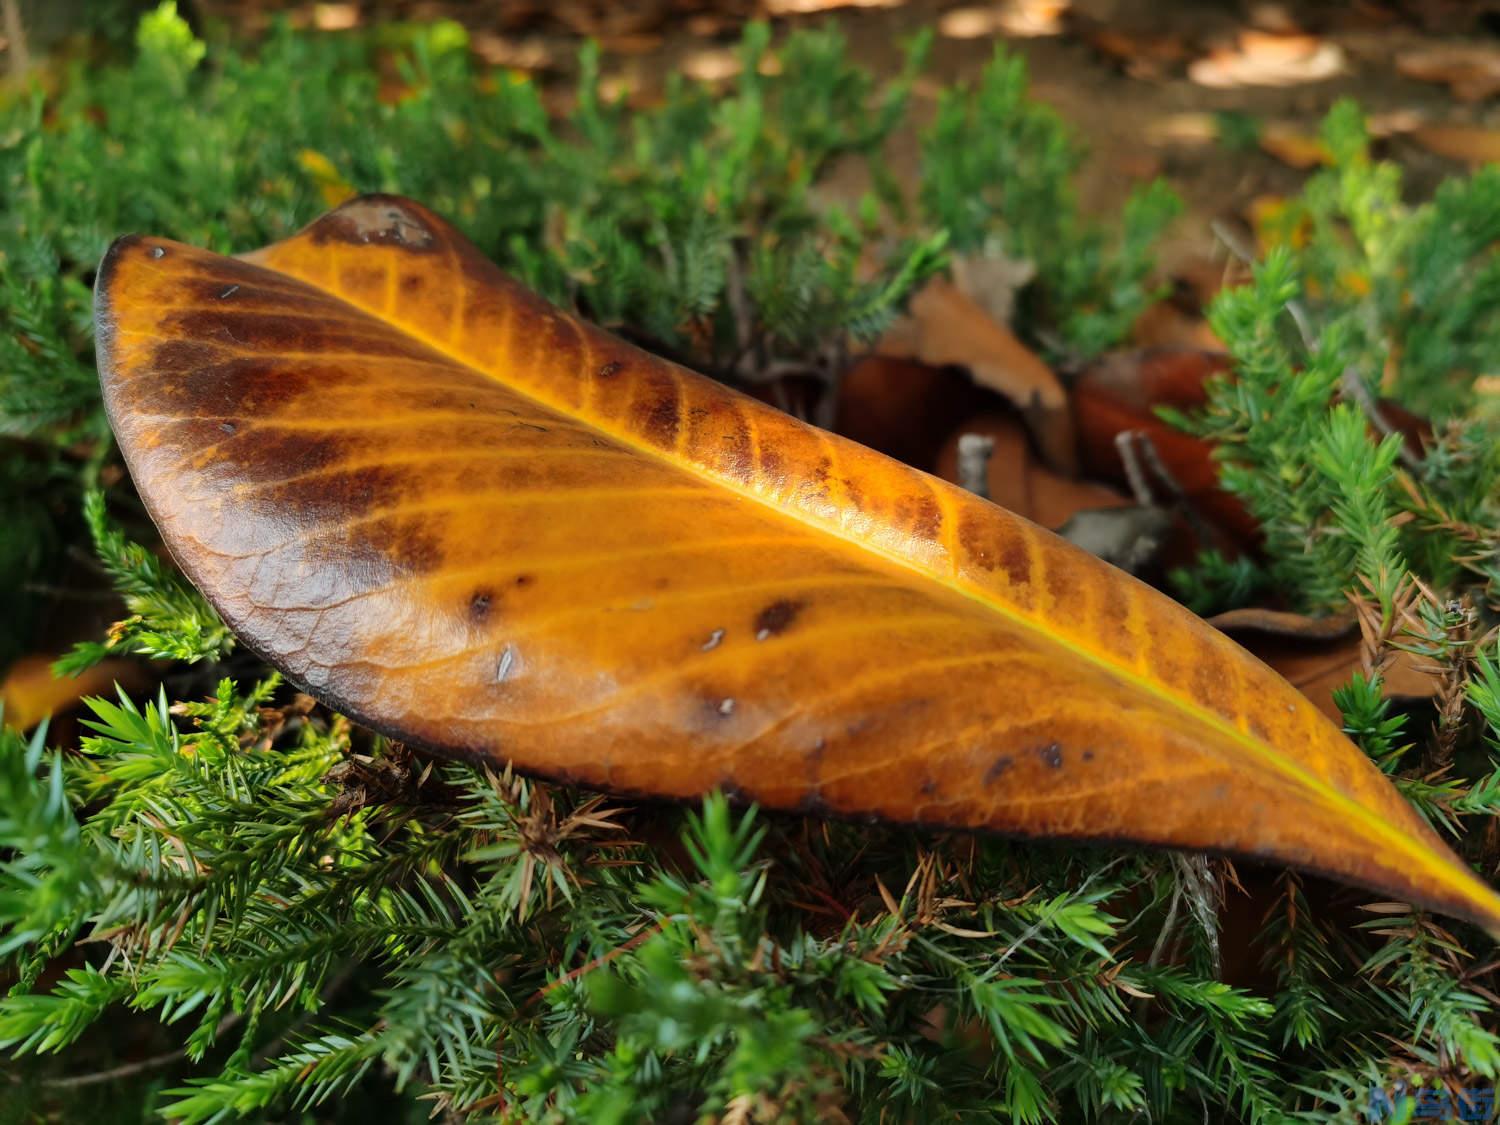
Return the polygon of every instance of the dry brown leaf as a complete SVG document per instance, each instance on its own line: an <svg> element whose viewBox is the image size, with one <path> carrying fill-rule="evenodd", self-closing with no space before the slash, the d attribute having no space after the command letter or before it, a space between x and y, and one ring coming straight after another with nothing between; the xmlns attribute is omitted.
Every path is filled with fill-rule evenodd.
<svg viewBox="0 0 1500 1125"><path fill-rule="evenodd" d="M1352 635L1359 626L1352 613L1319 617L1258 607L1247 607L1223 612L1207 619L1209 623L1226 632L1251 632L1317 642L1336 640Z"/></svg>
<svg viewBox="0 0 1500 1125"><path fill-rule="evenodd" d="M1327 147L1316 134L1287 123L1271 123L1260 132L1258 143L1264 151L1291 167L1304 170L1332 163L1332 156Z"/></svg>
<svg viewBox="0 0 1500 1125"><path fill-rule="evenodd" d="M137 487L177 561L248 645L324 701L413 746L605 790L683 800L718 788L770 807L969 829L1219 849L1304 865L1500 930L1500 897L1456 856L1368 758L1284 681L1181 606L996 505L799 422L618 339L549 304L501 272L445 221L411 201L371 195L342 206L298 235L237 260L147 235L118 240L99 267L95 323L105 407Z"/></svg>
<svg viewBox="0 0 1500 1125"><path fill-rule="evenodd" d="M939 18L937 30L941 36L954 39L972 39L1003 35L1014 38L1031 38L1057 35L1063 31L1063 19L1072 0L1004 0L998 3L954 9Z"/></svg>
<svg viewBox="0 0 1500 1125"><path fill-rule="evenodd" d="M1158 80L1177 70L1188 54L1188 45L1184 38L1176 34L1143 34L1091 23L1080 28L1078 35L1097 52L1120 66L1128 76L1145 80Z"/></svg>
<svg viewBox="0 0 1500 1125"><path fill-rule="evenodd" d="M1053 468L1071 473L1076 465L1076 451L1066 392L1054 372L1005 325L992 318L980 304L947 279L934 278L911 301L908 315L899 319L877 343L877 354L913 359L931 366L955 365L966 369L978 383L1000 394L1016 406L1035 435L1042 455Z"/></svg>
<svg viewBox="0 0 1500 1125"><path fill-rule="evenodd" d="M144 685L150 679L142 665L135 661L116 658L107 659L73 677L54 677L51 669L55 657L32 655L18 659L11 665L0 685L0 702L3 706L5 725L27 731L44 719L71 709L88 695L113 695L116 682L130 692Z"/></svg>
<svg viewBox="0 0 1500 1125"><path fill-rule="evenodd" d="M1418 144L1437 155L1474 165L1500 161L1500 130L1477 125L1455 124L1424 124L1413 129L1410 135Z"/></svg>
<svg viewBox="0 0 1500 1125"><path fill-rule="evenodd" d="M1215 88L1231 88L1245 86L1290 86L1324 81L1341 73L1345 67L1345 54L1338 45L1307 34L1281 34L1245 29L1240 32L1235 46L1215 49L1207 56L1193 62L1188 68L1188 77L1197 84Z"/></svg>
<svg viewBox="0 0 1500 1125"><path fill-rule="evenodd" d="M1172 301L1164 300L1153 304L1142 313L1131 330L1131 341L1136 347L1146 349L1177 349L1219 351L1223 350L1223 343L1214 332L1206 317L1186 311Z"/></svg>
<svg viewBox="0 0 1500 1125"><path fill-rule="evenodd" d="M1132 501L1108 486L1065 476L1048 468L1032 451L1024 427L1014 416L992 413L969 418L948 440L939 454L934 472L945 479L957 482L957 444L961 434L972 433L993 438L995 445L988 465L989 499L1050 529L1057 529L1080 511L1131 506Z"/></svg>
<svg viewBox="0 0 1500 1125"><path fill-rule="evenodd" d="M919 469L931 469L945 441L966 418L999 405L994 395L954 368L934 367L897 357L874 355L860 357L839 381L835 432Z"/></svg>
<svg viewBox="0 0 1500 1125"><path fill-rule="evenodd" d="M1470 43L1457 43L1422 48L1404 52L1396 56L1395 65L1400 74L1421 81L1446 84L1455 98L1467 102L1480 101L1500 93L1500 47L1488 44Z"/></svg>

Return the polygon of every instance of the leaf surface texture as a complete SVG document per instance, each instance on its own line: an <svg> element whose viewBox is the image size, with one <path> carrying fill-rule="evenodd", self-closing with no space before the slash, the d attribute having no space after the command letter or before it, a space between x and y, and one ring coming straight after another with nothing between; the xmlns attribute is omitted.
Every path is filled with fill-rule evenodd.
<svg viewBox="0 0 1500 1125"><path fill-rule="evenodd" d="M1329 720L1270 669L1169 599L1015 515L864 448L807 426L558 310L499 271L442 219L406 199L373 195L349 202L292 238L236 260L150 236L121 239L102 265L96 307L105 405L138 487L176 560L246 642L315 695L378 729L435 751L619 792L685 798L719 786L766 806L1039 836L1114 840L1241 853L1306 867L1500 928L1500 904Z"/></svg>

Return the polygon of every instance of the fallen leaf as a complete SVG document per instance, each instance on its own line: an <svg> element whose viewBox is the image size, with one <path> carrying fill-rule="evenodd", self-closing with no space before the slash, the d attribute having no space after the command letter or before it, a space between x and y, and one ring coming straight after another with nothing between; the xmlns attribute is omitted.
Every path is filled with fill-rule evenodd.
<svg viewBox="0 0 1500 1125"><path fill-rule="evenodd" d="M975 39L1003 35L1015 38L1032 38L1059 35L1063 30L1063 19L1072 0L1002 0L989 5L957 8L947 12L938 20L937 29L940 36L955 39Z"/></svg>
<svg viewBox="0 0 1500 1125"><path fill-rule="evenodd" d="M1178 349L1220 351L1224 346L1204 316L1188 312L1169 300L1157 302L1145 310L1131 328L1131 343L1141 349Z"/></svg>
<svg viewBox="0 0 1500 1125"><path fill-rule="evenodd" d="M1324 81L1339 75L1345 68L1345 54L1338 45L1307 34L1285 34L1242 29L1233 47L1218 48L1188 66L1188 76L1194 83L1212 88L1230 88L1248 86L1288 86Z"/></svg>
<svg viewBox="0 0 1500 1125"><path fill-rule="evenodd" d="M1500 161L1500 130L1475 125L1455 124L1423 124L1410 131L1411 138L1432 153L1454 160L1476 165Z"/></svg>
<svg viewBox="0 0 1500 1125"><path fill-rule="evenodd" d="M1188 44L1181 35L1170 33L1151 34L1128 31L1080 18L1077 35L1098 53L1117 65L1129 76L1144 80L1160 80L1178 70L1188 54Z"/></svg>
<svg viewBox="0 0 1500 1125"><path fill-rule="evenodd" d="M1226 632L1234 633L1242 631L1310 641L1326 641L1346 638L1357 630L1359 624L1352 613L1319 617L1259 607L1247 607L1223 612L1207 619L1209 623Z"/></svg>
<svg viewBox="0 0 1500 1125"><path fill-rule="evenodd" d="M1068 473L1076 464L1076 452L1066 392L1054 372L1015 336L1007 325L991 317L977 301L947 279L933 278L911 300L908 315L899 319L876 345L876 354L912 359L931 366L955 365L966 369L978 383L998 393L1017 407L1036 436L1041 453L1053 467Z"/></svg>
<svg viewBox="0 0 1500 1125"><path fill-rule="evenodd" d="M1438 46L1428 46L1398 54L1395 60L1396 69L1405 76L1422 81L1446 84L1455 98L1465 102L1481 101L1500 93L1500 48L1488 44L1458 43Z"/></svg>
<svg viewBox="0 0 1500 1125"><path fill-rule="evenodd" d="M1146 308L1131 329L1131 340L1137 348L1222 352L1224 347L1209 325L1204 311L1224 287L1244 279L1235 265L1206 257L1189 257L1178 262L1172 270L1170 294Z"/></svg>
<svg viewBox="0 0 1500 1125"><path fill-rule="evenodd" d="M1036 265L1027 259L1014 259L997 255L955 255L952 259L953 282L958 291L971 300L992 319L1003 325L1009 325L1015 316L1018 295L1036 276Z"/></svg>
<svg viewBox="0 0 1500 1125"><path fill-rule="evenodd" d="M1262 150L1291 167L1304 170L1332 163L1332 155L1321 139L1315 134L1286 123L1271 123L1260 131L1258 142Z"/></svg>
<svg viewBox="0 0 1500 1125"><path fill-rule="evenodd" d="M918 468L931 469L944 444L966 418L999 405L999 399L956 368L934 367L895 357L872 355L859 358L839 381L835 428L840 434Z"/></svg>
<svg viewBox="0 0 1500 1125"><path fill-rule="evenodd" d="M1143 433L1195 512L1228 535L1234 547L1253 550L1260 542L1259 525L1238 499L1222 490L1211 443L1178 430L1157 416L1156 407L1168 406L1188 412L1206 402L1205 380L1230 368L1229 356L1220 352L1174 349L1150 349L1111 353L1095 363L1073 382L1072 404L1083 474L1125 486L1129 478L1115 438L1123 432Z"/></svg>
<svg viewBox="0 0 1500 1125"><path fill-rule="evenodd" d="M109 658L73 677L55 677L52 672L53 657L31 654L12 663L0 684L0 698L5 725L24 731L29 730L48 717L66 712L77 705L84 697L94 695L113 695L117 682L129 692L141 688L149 678L141 664L132 660Z"/></svg>
<svg viewBox="0 0 1500 1125"><path fill-rule="evenodd" d="M1170 555L1175 563L1186 564L1196 557L1198 546L1191 527L1167 506L1139 505L1108 486L1059 474L1048 468L1034 452L1025 428L1012 413L988 413L969 418L952 436L937 459L937 474L974 492L977 483L985 489L978 494L1051 530L1095 556L1137 575ZM990 451L985 461L983 480L975 482L965 478L963 444L966 440L981 439Z"/></svg>
<svg viewBox="0 0 1500 1125"><path fill-rule="evenodd" d="M1104 508L1124 508L1133 502L1123 494L1105 485L1072 478L1051 470L1032 452L1024 426L1013 416L990 412L970 418L952 434L937 457L935 471L941 478L957 483L957 444L962 433L973 433L992 438L995 444L988 465L989 498L995 503L1054 531L1080 511Z"/></svg>
<svg viewBox="0 0 1500 1125"><path fill-rule="evenodd" d="M476 56L489 65L530 72L539 72L553 69L556 64L553 50L544 40L537 38L517 39L499 35L491 31L480 30L472 33L471 47Z"/></svg>
<svg viewBox="0 0 1500 1125"><path fill-rule="evenodd" d="M318 3L313 6L313 24L319 31L341 31L357 28L360 24L359 6L354 3Z"/></svg>
<svg viewBox="0 0 1500 1125"><path fill-rule="evenodd" d="M1182 607L1015 515L641 351L555 308L504 275L441 219L410 201L375 195L348 203L296 236L237 261L156 237L130 236L113 245L99 268L96 325L105 406L138 489L177 561L250 647L330 706L416 747L615 792L690 799L718 786L763 806L930 825L1231 851L1304 866L1500 929L1500 897L1454 855L1371 762L1288 684Z"/></svg>

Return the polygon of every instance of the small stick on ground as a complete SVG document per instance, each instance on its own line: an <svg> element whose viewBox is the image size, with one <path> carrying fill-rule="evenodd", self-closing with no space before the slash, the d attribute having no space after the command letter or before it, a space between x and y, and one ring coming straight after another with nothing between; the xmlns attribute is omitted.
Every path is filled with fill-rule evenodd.
<svg viewBox="0 0 1500 1125"><path fill-rule="evenodd" d="M1143 458L1137 455L1135 442L1138 437L1145 439L1146 435L1130 430L1123 430L1115 435L1114 442L1133 496L1137 504L1143 507L1155 506L1155 498L1141 463Z"/></svg>
<svg viewBox="0 0 1500 1125"><path fill-rule="evenodd" d="M988 480L988 466L995 448L995 438L975 433L964 433L959 438L957 448L957 475L960 486L984 499L990 499Z"/></svg>
<svg viewBox="0 0 1500 1125"><path fill-rule="evenodd" d="M30 70L29 53L25 29L21 14L18 0L0 0L0 16L3 20L4 35L7 43L8 73L13 77L20 78Z"/></svg>

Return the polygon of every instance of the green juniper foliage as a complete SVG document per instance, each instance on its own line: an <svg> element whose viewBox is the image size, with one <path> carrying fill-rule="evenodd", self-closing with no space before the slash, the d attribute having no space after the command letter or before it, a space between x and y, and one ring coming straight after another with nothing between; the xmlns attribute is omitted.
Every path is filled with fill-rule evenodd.
<svg viewBox="0 0 1500 1125"><path fill-rule="evenodd" d="M1350 914L1366 897L1287 874L1242 871L1267 914L1255 941L1217 923L1225 862L763 816L712 796L695 809L634 807L476 767L425 761L293 693L247 653L148 541L127 488L95 489L113 459L91 372L88 280L110 236L138 228L229 251L284 236L351 189L403 191L454 217L491 255L558 299L726 379L751 382L790 368L829 376L953 250L1034 260L1019 330L1063 359L1109 348L1150 299L1148 242L1173 208L1160 187L1131 202L1117 235L1078 216L1068 181L1079 156L1059 121L1025 99L1021 64L1001 53L973 89L948 91L924 140L923 192L904 200L878 160L923 55L920 40L894 83L875 83L828 33L801 34L772 50L763 27L746 32L742 77L723 95L678 82L658 108L632 114L602 97L597 53L585 52L575 109L558 123L526 80L475 73L455 26L322 37L277 30L252 53L204 48L166 6L144 21L129 64L69 69L55 95L26 94L0 108L0 494L22 545L3 548L7 591L47 574L67 545L89 537L130 616L63 662L71 671L113 653L159 658L166 685L151 699L91 700L81 740L0 732L0 1042L10 1059L0 1119L380 1120L775 1120L1218 1121L1357 1120L1375 1091L1412 1110L1399 1082L1479 1088L1500 1078L1494 972L1483 937L1402 909ZM1473 382L1488 357L1483 173L1412 209L1393 195L1392 175L1351 144L1305 200L1319 218L1303 249L1276 254L1214 314L1238 366L1191 425L1224 443L1224 479L1267 527L1266 564L1211 559L1182 580L1204 605L1276 590L1311 612L1358 602L1372 662L1340 696L1352 735L1491 877L1500 800L1500 655L1494 641L1497 461ZM1438 438L1414 469L1394 439L1376 439L1346 372L1376 384L1393 349L1407 359L1389 392L1438 415ZM1382 697L1380 660L1400 646L1442 669L1439 706L1413 713ZM865 161L873 190L856 208L829 208L817 191L834 159ZM1424 320L1377 270L1448 288L1469 314ZM1466 232L1468 256L1421 246L1430 224ZM1341 289L1352 253L1370 286Z"/></svg>

